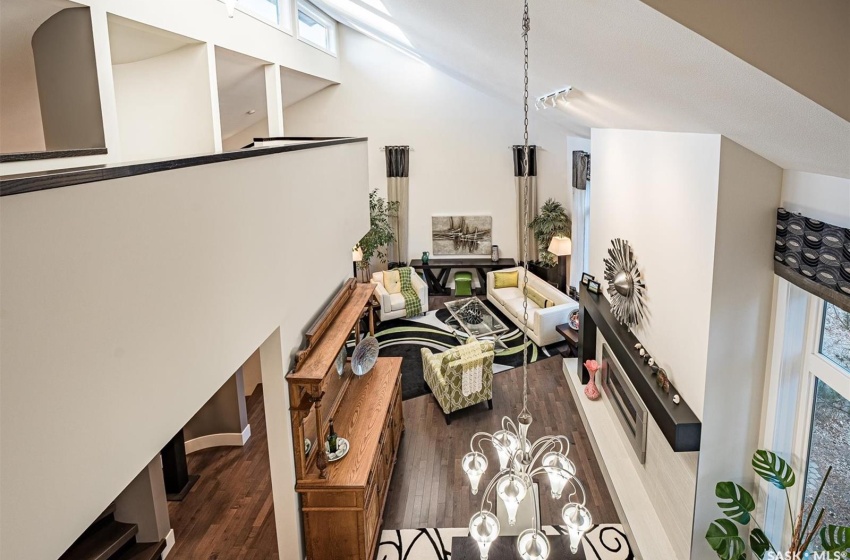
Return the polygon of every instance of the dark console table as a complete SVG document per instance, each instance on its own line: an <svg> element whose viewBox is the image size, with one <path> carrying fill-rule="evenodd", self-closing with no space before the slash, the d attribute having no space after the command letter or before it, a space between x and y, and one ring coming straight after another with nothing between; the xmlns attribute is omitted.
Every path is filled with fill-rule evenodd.
<svg viewBox="0 0 850 560"><path fill-rule="evenodd" d="M517 537L513 536L499 536L491 546L488 556L489 560L521 560L516 545ZM546 535L551 548L549 558L553 559L576 560L586 560L583 550L583 546L580 546L576 554L571 553L569 547L569 537L558 535ZM453 537L452 542L451 560L480 560L480 552L477 544L471 537Z"/></svg>
<svg viewBox="0 0 850 560"><path fill-rule="evenodd" d="M511 258L502 258L495 262L488 258L462 258L458 259L431 259L424 265L421 259L415 259L410 262L410 266L416 270L421 270L424 274L431 295L442 295L451 294L447 284L452 269L474 269L478 272L481 288L479 294L486 293L486 273L491 271L517 267L516 261Z"/></svg>

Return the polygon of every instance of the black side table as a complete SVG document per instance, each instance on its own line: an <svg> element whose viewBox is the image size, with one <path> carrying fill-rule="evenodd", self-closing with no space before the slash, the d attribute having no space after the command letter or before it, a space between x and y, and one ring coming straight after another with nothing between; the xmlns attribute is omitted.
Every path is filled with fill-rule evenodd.
<svg viewBox="0 0 850 560"><path fill-rule="evenodd" d="M557 326L556 327L556 331L567 341L568 351L561 352L562 358L578 357L578 331L574 330L567 324L562 324Z"/></svg>

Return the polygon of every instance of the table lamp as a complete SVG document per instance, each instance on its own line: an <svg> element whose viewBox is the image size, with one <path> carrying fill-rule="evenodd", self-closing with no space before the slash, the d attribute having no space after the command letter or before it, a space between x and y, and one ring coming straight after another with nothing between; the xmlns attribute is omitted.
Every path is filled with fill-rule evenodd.
<svg viewBox="0 0 850 560"><path fill-rule="evenodd" d="M572 253L572 247L571 238L564 236L554 236L549 244L548 251L558 257L559 279L558 277L558 289L567 294L568 275L569 273L567 258Z"/></svg>

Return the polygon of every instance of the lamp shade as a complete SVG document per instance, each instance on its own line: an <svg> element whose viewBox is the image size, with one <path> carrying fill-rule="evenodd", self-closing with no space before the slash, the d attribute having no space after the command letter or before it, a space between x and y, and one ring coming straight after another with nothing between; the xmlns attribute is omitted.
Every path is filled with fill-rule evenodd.
<svg viewBox="0 0 850 560"><path fill-rule="evenodd" d="M551 241L547 251L558 256L564 256L571 255L572 247L571 239L569 237L561 236L554 236Z"/></svg>
<svg viewBox="0 0 850 560"><path fill-rule="evenodd" d="M363 253L362 249L358 246L352 250L352 258L353 262L361 262L363 259Z"/></svg>

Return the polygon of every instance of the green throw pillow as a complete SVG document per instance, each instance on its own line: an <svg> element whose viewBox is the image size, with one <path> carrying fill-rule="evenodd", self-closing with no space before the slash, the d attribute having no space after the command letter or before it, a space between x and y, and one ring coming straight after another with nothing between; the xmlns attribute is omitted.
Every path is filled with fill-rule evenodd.
<svg viewBox="0 0 850 560"><path fill-rule="evenodd" d="M494 289L508 288L513 287L518 287L518 271L516 270L509 272L494 272Z"/></svg>

